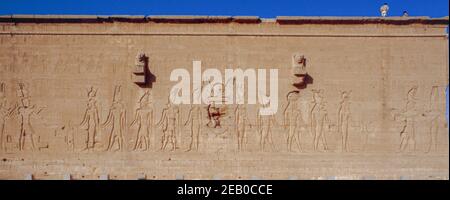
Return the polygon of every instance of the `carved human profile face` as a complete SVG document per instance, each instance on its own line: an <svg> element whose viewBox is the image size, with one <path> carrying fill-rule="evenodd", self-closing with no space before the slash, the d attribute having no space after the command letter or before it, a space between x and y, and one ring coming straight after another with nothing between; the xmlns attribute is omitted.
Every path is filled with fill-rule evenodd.
<svg viewBox="0 0 450 200"><path fill-rule="evenodd" d="M303 65L305 63L305 59L303 55L296 55L295 57L297 65L298 64Z"/></svg>
<svg viewBox="0 0 450 200"><path fill-rule="evenodd" d="M307 75L306 66L306 61L305 56L299 53L294 53L292 57L292 73L293 75L292 84L296 86L303 86L306 82Z"/></svg>
<svg viewBox="0 0 450 200"><path fill-rule="evenodd" d="M412 100L416 98L415 97L417 92L418 87L416 86L414 86L414 87L410 89L407 96L408 100Z"/></svg>
<svg viewBox="0 0 450 200"><path fill-rule="evenodd" d="M313 91L313 101L316 103L320 103L322 101L322 97L321 92L320 90L315 90L317 91Z"/></svg>
<svg viewBox="0 0 450 200"><path fill-rule="evenodd" d="M344 100L348 100L350 96L349 92L345 91L342 93L342 99Z"/></svg>
<svg viewBox="0 0 450 200"><path fill-rule="evenodd" d="M97 90L94 90L94 88L92 86L88 92L88 97L90 98L94 98L96 95Z"/></svg>

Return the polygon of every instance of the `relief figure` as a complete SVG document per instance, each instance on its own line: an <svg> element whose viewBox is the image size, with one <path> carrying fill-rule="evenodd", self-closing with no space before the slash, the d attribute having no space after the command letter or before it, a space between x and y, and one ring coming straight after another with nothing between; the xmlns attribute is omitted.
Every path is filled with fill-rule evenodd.
<svg viewBox="0 0 450 200"><path fill-rule="evenodd" d="M300 93L297 91L293 91L288 93L287 98L287 104L284 110L284 118L283 122L284 127L288 129L287 142L287 149L289 152L294 151L292 147L295 140L297 147L301 152L303 150L302 149L299 136L301 135L300 132L300 124L303 124L302 116L300 112L301 112L296 104L299 97L298 93Z"/></svg>
<svg viewBox="0 0 450 200"><path fill-rule="evenodd" d="M262 108L260 108L257 112L257 129L259 133L260 137L260 150L264 152L266 148L266 144L269 144L272 151L276 150L275 149L275 148L272 137L272 128L276 125L278 124L275 119L274 115L261 115L260 113L260 109L262 109L269 106L269 103L264 104L266 105L261 105Z"/></svg>
<svg viewBox="0 0 450 200"><path fill-rule="evenodd" d="M34 150L36 149L36 144L34 140L35 132L32 125L31 120L32 116L34 115L38 115L43 109L43 107L39 108L36 107L36 105L31 105L31 102L30 97L27 90L25 89L23 84L19 84L19 89L18 93L20 100L21 105L20 105L17 110L20 118L20 125L19 146L19 150L21 151L25 150L25 145L28 140L31 144L31 149Z"/></svg>
<svg viewBox="0 0 450 200"><path fill-rule="evenodd" d="M338 111L338 132L341 136L341 148L342 152L348 152L350 151L348 142L349 134L349 123L351 119L350 106L349 97L350 99L350 94L351 92L344 91L341 95L341 100Z"/></svg>
<svg viewBox="0 0 450 200"><path fill-rule="evenodd" d="M418 116L418 112L416 108L416 95L418 88L416 85L409 90L407 94L406 105L404 109L398 114L393 118L401 123L400 136L400 140L399 151L402 152L410 148L412 148L414 152L416 146L415 134L416 128L416 117Z"/></svg>
<svg viewBox="0 0 450 200"><path fill-rule="evenodd" d="M326 109L326 105L322 95L322 90L313 90L313 104L312 108L310 112L311 120L311 132L313 135L313 147L314 151L320 150L319 149L320 144L322 144L323 148L323 150L327 151L328 149L326 138L325 134L326 132L325 128L330 124L327 111Z"/></svg>
<svg viewBox="0 0 450 200"><path fill-rule="evenodd" d="M202 110L200 106L201 105L192 105L189 111L187 120L184 124L186 127L186 125L190 125L190 131L191 139L188 150L186 151L192 151L190 150L198 151L199 145L199 136L201 135L202 123L202 118L203 120L202 114Z"/></svg>
<svg viewBox="0 0 450 200"><path fill-rule="evenodd" d="M439 130L439 126L441 114L440 110L441 108L439 104L439 91L437 86L433 86L431 90L430 97L429 108L427 112L428 117L429 121L429 139L430 137L429 144L427 149L427 153L431 151L437 151L437 138Z"/></svg>
<svg viewBox="0 0 450 200"><path fill-rule="evenodd" d="M246 106L244 105L237 105L235 111L235 122L236 132L238 147L238 151L242 151L245 149L246 139L246 126L249 125L250 127L250 120L248 119L248 115Z"/></svg>
<svg viewBox="0 0 450 200"><path fill-rule="evenodd" d="M134 150L141 149L144 151L150 150L151 146L151 135L153 131L153 108L152 103L150 99L150 94L148 90L141 98L139 104L140 104L138 109L136 109L134 120L132 121L130 126L137 125L138 127L135 143L133 149Z"/></svg>
<svg viewBox="0 0 450 200"><path fill-rule="evenodd" d="M176 144L177 137L176 139L176 134L177 126L179 122L179 108L173 105L169 102L168 102L162 112L161 118L157 124L162 130L163 131L163 135L161 141L161 150L165 150L168 144L170 143L172 147L171 151L173 151L177 148Z"/></svg>
<svg viewBox="0 0 450 200"><path fill-rule="evenodd" d="M94 149L96 141L95 142L96 136L99 132L99 128L100 122L98 110L97 106L97 102L96 98L97 90L92 87L91 87L89 91L88 92L88 99L86 111L85 111L82 122L80 123L80 127L85 130L87 134L86 141L86 146L84 150L87 150Z"/></svg>
<svg viewBox="0 0 450 200"><path fill-rule="evenodd" d="M18 105L16 105L11 108L10 109L7 105L6 93L5 89L5 85L4 83L0 83L0 151L6 151L6 147L5 128L5 124L7 119L12 116L13 113L17 106Z"/></svg>
<svg viewBox="0 0 450 200"><path fill-rule="evenodd" d="M123 133L125 132L126 126L126 111L124 106L121 100L121 87L116 85L113 97L113 102L111 106L106 120L102 125L104 127L110 125L111 125L111 131L110 129L108 144L106 150L111 150L112 148L115 144L117 141L118 147L117 151L118 150L123 150L123 142L124 144Z"/></svg>

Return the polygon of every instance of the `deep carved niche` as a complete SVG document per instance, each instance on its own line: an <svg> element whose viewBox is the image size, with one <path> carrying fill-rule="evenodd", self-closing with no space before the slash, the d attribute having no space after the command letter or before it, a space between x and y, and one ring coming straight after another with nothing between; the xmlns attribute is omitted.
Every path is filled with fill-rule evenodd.
<svg viewBox="0 0 450 200"><path fill-rule="evenodd" d="M140 86L141 87L150 87L151 89L152 82L156 81L154 76L149 70L148 66L149 60L148 56L144 53L140 52L136 57L132 77L133 82Z"/></svg>
<svg viewBox="0 0 450 200"><path fill-rule="evenodd" d="M306 87L306 85L312 83L312 78L308 75L306 65L306 61L307 61L304 55L300 53L294 53L292 56L292 64L291 73L292 75L291 80L291 84L297 88L302 89Z"/></svg>

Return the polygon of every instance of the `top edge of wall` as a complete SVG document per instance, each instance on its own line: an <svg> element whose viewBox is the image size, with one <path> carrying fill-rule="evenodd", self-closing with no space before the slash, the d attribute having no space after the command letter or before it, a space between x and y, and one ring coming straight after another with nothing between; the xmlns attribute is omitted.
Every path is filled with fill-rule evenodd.
<svg viewBox="0 0 450 200"><path fill-rule="evenodd" d="M433 18L424 16L410 17L316 17L294 16L278 16L275 18L261 18L257 16L197 16L155 15L146 16L142 15L0 15L0 22L23 23L93 23L116 22L144 23L148 22L161 23L255 23L276 23L284 25L293 24L393 24L397 25L420 24L424 24L449 25L449 17Z"/></svg>

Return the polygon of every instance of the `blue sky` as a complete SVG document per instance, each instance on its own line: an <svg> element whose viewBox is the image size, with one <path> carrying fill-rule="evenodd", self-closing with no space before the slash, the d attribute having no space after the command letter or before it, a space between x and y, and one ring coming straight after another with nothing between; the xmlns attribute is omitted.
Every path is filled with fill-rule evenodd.
<svg viewBox="0 0 450 200"><path fill-rule="evenodd" d="M266 18L272 18L276 16L379 16L379 7L385 2L389 4L391 8L389 14L393 16L401 15L404 10L407 10L411 16L424 16L437 17L448 16L449 0L282 0L270 1L262 0L258 1L254 0L96 0L0 0L0 14L81 14L104 15L217 15L247 15L258 16Z"/></svg>

